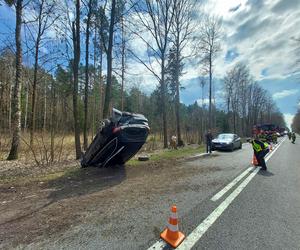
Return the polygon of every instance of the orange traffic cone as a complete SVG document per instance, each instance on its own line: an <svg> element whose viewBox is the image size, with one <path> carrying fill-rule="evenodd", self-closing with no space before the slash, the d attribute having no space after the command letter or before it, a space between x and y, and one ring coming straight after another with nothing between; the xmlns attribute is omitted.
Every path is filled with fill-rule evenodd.
<svg viewBox="0 0 300 250"><path fill-rule="evenodd" d="M252 165L257 166L258 166L258 162L255 156L255 154L253 154Z"/></svg>
<svg viewBox="0 0 300 250"><path fill-rule="evenodd" d="M172 206L171 210L171 214L170 216L168 225L166 229L160 234L161 238L171 245L174 249L175 248L181 244L185 237L185 235L179 231L178 227L178 223L177 210L176 206Z"/></svg>

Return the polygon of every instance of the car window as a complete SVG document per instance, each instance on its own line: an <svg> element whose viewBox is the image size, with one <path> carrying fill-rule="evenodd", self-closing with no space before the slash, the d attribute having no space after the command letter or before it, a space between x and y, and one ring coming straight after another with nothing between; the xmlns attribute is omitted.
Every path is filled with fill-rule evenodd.
<svg viewBox="0 0 300 250"><path fill-rule="evenodd" d="M233 135L231 134L219 134L217 138L220 139L232 139L233 137Z"/></svg>

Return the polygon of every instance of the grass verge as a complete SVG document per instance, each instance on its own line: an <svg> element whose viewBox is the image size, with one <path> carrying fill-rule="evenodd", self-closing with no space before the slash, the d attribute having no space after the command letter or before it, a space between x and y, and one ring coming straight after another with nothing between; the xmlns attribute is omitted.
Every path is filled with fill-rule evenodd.
<svg viewBox="0 0 300 250"><path fill-rule="evenodd" d="M74 168L70 168L60 171L47 173L36 176L0 176L0 186L9 184L10 185L18 185L20 186L36 182L48 182L64 178L79 178L84 173L89 172L89 168L84 170L77 166ZM162 150L149 154L151 158L147 161L139 161L138 159L134 158L127 162L126 165L131 166L138 166L143 164L147 164L153 162L158 162L162 160L180 159L185 157L190 156L204 152L204 146L187 146L185 147L171 150L169 149Z"/></svg>
<svg viewBox="0 0 300 250"><path fill-rule="evenodd" d="M205 150L204 151L204 146L200 146L196 147L186 146L187 147L178 148L177 150L173 149L168 149L157 152L150 154L150 159L147 161L140 161L136 158L134 158L129 161L128 161L127 165L136 166L141 164L145 164L151 162L156 162L162 160L174 159L178 159L183 158L187 156L191 156L195 154L203 153Z"/></svg>

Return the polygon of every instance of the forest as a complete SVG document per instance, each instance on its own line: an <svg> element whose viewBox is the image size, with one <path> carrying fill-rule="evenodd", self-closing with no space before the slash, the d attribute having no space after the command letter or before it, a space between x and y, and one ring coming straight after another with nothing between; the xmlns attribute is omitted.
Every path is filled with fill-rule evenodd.
<svg viewBox="0 0 300 250"><path fill-rule="evenodd" d="M7 6L15 15L14 27L9 32L0 34L0 155L2 159L14 160L19 158L34 159L37 164L61 161L71 158L79 159L97 132L101 120L110 116L112 108L137 113L142 113L148 118L151 130L148 140L153 142L154 148L167 148L171 135L177 135L179 147L188 144L203 144L206 131L211 128L213 133L224 132L231 132L243 137L251 136L253 124L264 123L274 123L284 128L285 122L271 95L257 83L248 65L244 62L238 62L220 78L222 93L221 97L216 95L216 78L214 74L218 56L221 50L223 37L222 22L218 17L194 11L201 8L201 4L195 0L138 0L78 0L74 1L40 0L7 0L0 3ZM197 83L200 87L199 98L190 105L184 104L181 100L182 91L189 87L183 85L182 78L188 74L191 63L197 65ZM132 65L139 65L148 72L147 78L136 72ZM152 86L150 91L146 88L147 84ZM298 133L300 128L294 125Z"/></svg>

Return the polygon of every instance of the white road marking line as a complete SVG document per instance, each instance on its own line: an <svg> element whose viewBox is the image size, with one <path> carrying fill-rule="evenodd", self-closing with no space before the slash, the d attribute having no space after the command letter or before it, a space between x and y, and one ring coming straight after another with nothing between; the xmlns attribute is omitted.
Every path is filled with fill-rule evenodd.
<svg viewBox="0 0 300 250"><path fill-rule="evenodd" d="M200 239L209 228L222 214L226 209L249 183L259 171L261 169L258 167L253 170L253 171L220 205L200 224L192 231L178 248L180 250L191 249ZM167 246L167 243L160 239L160 240L150 247L148 250L162 249ZM270 154L265 158L267 162L271 157L277 150L281 144L285 141L286 137L278 144Z"/></svg>
<svg viewBox="0 0 300 250"><path fill-rule="evenodd" d="M211 198L211 201L216 201L218 200L233 187L242 179L252 170L256 167L250 167L247 169L238 176L231 182L227 185L221 190L217 193ZM279 144L275 146L273 151L270 152L267 156L265 161L267 162L270 157L271 157L271 153L277 150L278 146L282 143L284 139L282 140L281 140Z"/></svg>
<svg viewBox="0 0 300 250"><path fill-rule="evenodd" d="M226 209L240 193L247 185L250 182L260 169L261 168L257 168L235 189L211 214L201 223L201 224L197 226L178 248L178 250L191 249L199 240L202 236L209 228L221 215Z"/></svg>
<svg viewBox="0 0 300 250"><path fill-rule="evenodd" d="M250 167L247 169L238 176L231 182L227 185L221 190L217 193L210 199L213 201L217 201L219 199L226 193L242 179L252 170L254 169L254 167Z"/></svg>
<svg viewBox="0 0 300 250"><path fill-rule="evenodd" d="M266 163L277 150L281 144L285 141L286 138L285 138L281 140L279 144L274 147L274 148L270 153L270 155L269 153L265 159L265 161Z"/></svg>
<svg viewBox="0 0 300 250"><path fill-rule="evenodd" d="M240 193L248 184L260 170L260 168L256 167L253 171L228 197L202 222L197 228L192 231L192 232L184 241L178 248L178 250L181 250L190 249L199 241L202 236L209 228L221 215L226 209ZM270 158L274 154L285 139L278 144L278 145L268 156L266 160L267 162Z"/></svg>
<svg viewBox="0 0 300 250"><path fill-rule="evenodd" d="M167 243L161 239L159 240L153 245L149 248L147 249L150 250L157 250L162 249L167 246Z"/></svg>

